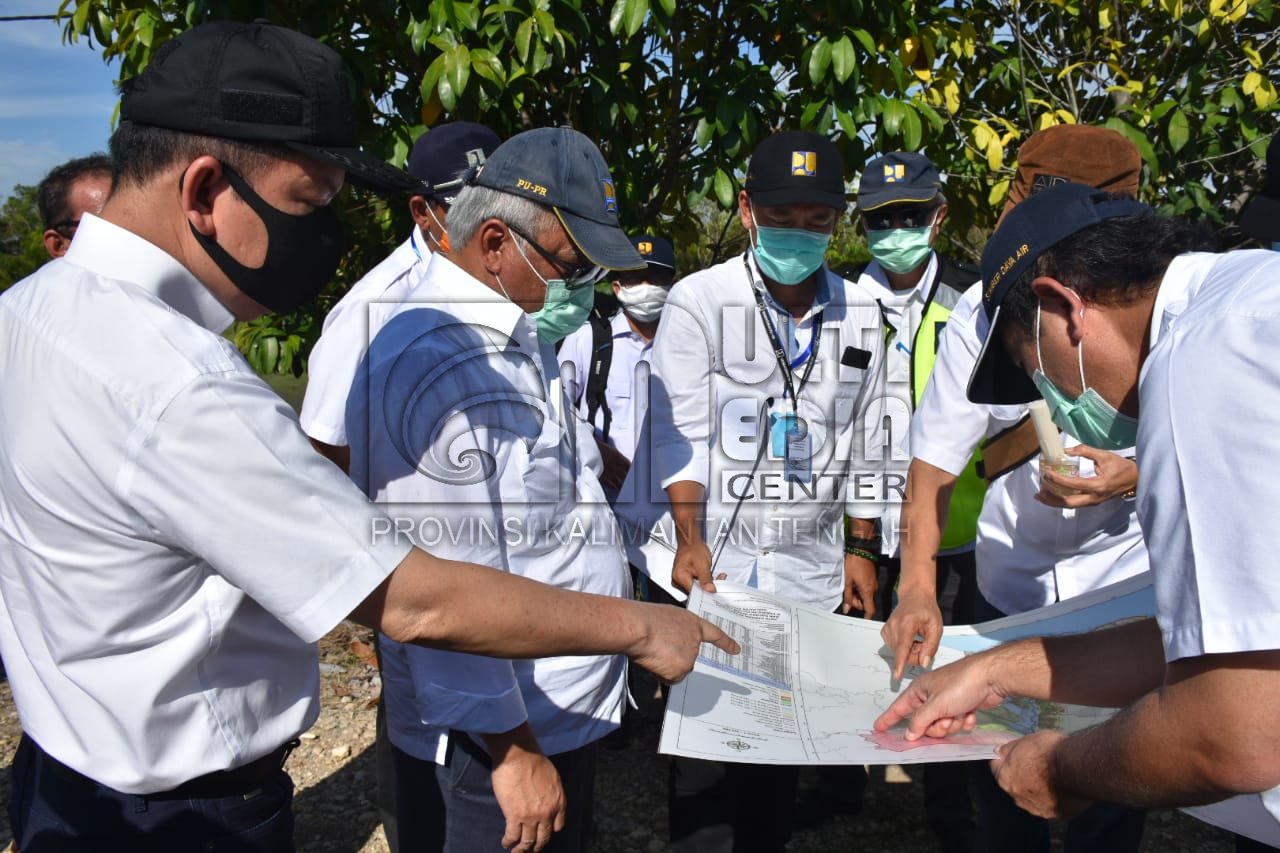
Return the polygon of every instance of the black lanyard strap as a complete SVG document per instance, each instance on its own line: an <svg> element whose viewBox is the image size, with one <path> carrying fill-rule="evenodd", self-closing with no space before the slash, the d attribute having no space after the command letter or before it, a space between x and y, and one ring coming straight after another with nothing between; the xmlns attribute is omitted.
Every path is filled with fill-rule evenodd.
<svg viewBox="0 0 1280 853"><path fill-rule="evenodd" d="M764 286L753 274L746 254L744 253L743 260L752 292L779 368L782 373L786 392L790 397L793 407L798 407L798 397L808 380L818 356L821 336L824 311L820 310L814 319L812 338L809 356L798 385L794 385L794 372L773 322L770 317L764 302L763 294Z"/></svg>

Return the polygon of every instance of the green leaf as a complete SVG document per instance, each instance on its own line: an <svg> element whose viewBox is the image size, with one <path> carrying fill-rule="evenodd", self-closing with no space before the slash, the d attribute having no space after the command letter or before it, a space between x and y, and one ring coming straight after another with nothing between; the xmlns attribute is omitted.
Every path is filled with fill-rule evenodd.
<svg viewBox="0 0 1280 853"><path fill-rule="evenodd" d="M643 25L649 11L649 0L627 0L626 32L628 37L634 37Z"/></svg>
<svg viewBox="0 0 1280 853"><path fill-rule="evenodd" d="M836 119L846 137L853 139L858 137L858 126L852 115L844 110L837 108L835 111L836 115Z"/></svg>
<svg viewBox="0 0 1280 853"><path fill-rule="evenodd" d="M1151 178L1155 179L1159 174L1159 164L1154 150L1149 141L1143 133L1122 119L1114 116L1106 121L1104 126L1123 133L1138 150L1150 170Z"/></svg>
<svg viewBox="0 0 1280 853"><path fill-rule="evenodd" d="M516 50L518 56L522 64L529 64L530 51L535 23L534 19L531 17L524 20L517 29L515 40Z"/></svg>
<svg viewBox="0 0 1280 853"><path fill-rule="evenodd" d="M505 81L505 70L503 64L493 52L484 48L479 48L471 51L472 69L481 77L497 85L502 85Z"/></svg>
<svg viewBox="0 0 1280 853"><path fill-rule="evenodd" d="M439 82L443 77L446 65L446 56L442 54L435 58L424 73L420 86L420 94L423 102L431 100Z"/></svg>
<svg viewBox="0 0 1280 853"><path fill-rule="evenodd" d="M555 19L551 13L543 9L537 9L534 13L534 18L537 24L541 37L544 42L550 42L554 37L556 33Z"/></svg>
<svg viewBox="0 0 1280 853"><path fill-rule="evenodd" d="M1168 128L1168 137L1171 148L1174 153L1178 152L1188 143L1190 134L1189 125L1186 115L1180 110L1175 110L1171 115Z"/></svg>
<svg viewBox="0 0 1280 853"><path fill-rule="evenodd" d="M77 7L75 12L72 17L72 25L76 32L83 33L86 31L88 17L94 5L87 0L83 0Z"/></svg>
<svg viewBox="0 0 1280 853"><path fill-rule="evenodd" d="M469 49L464 45L459 45L446 55L446 77L452 89L455 98L461 97L465 90L468 82L471 70L471 63Z"/></svg>
<svg viewBox="0 0 1280 853"><path fill-rule="evenodd" d="M800 126L804 128L812 128L819 114L827 104L826 99L821 99L810 102L806 105L802 112L800 122Z"/></svg>
<svg viewBox="0 0 1280 853"><path fill-rule="evenodd" d="M874 39L868 31L864 29L853 29L853 34L869 55L874 56L877 54L877 48Z"/></svg>
<svg viewBox="0 0 1280 853"><path fill-rule="evenodd" d="M833 46L831 59L833 71L838 82L842 84L848 81L856 66L856 58L852 43L846 34Z"/></svg>
<svg viewBox="0 0 1280 853"><path fill-rule="evenodd" d="M713 183L714 187L714 191L721 206L726 209L730 208L734 201L735 196L734 191L733 181L729 174L722 168L718 168L715 174Z"/></svg>
<svg viewBox="0 0 1280 853"><path fill-rule="evenodd" d="M905 111L901 102L893 99L887 99L883 105L883 123L884 131L890 136L895 136L899 134L904 117Z"/></svg>
<svg viewBox="0 0 1280 853"><path fill-rule="evenodd" d="M903 134L903 139L906 150L915 151L920 147L922 139L922 123L919 115L909 103L903 106L903 118L902 122Z"/></svg>
<svg viewBox="0 0 1280 853"><path fill-rule="evenodd" d="M820 83L825 75L831 62L832 54L832 45L825 37L815 43L810 54L808 66L808 74L812 83Z"/></svg>
<svg viewBox="0 0 1280 853"><path fill-rule="evenodd" d="M609 26L611 34L616 36L620 32L624 25L627 15L628 0L616 0L610 12L609 21Z"/></svg>
<svg viewBox="0 0 1280 853"><path fill-rule="evenodd" d="M659 3L663 11L668 18L674 15L676 8L676 0L659 0Z"/></svg>

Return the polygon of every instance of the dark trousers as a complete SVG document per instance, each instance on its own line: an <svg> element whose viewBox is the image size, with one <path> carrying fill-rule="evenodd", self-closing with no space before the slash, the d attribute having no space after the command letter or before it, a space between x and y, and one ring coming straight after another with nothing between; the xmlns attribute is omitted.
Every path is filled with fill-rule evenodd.
<svg viewBox="0 0 1280 853"><path fill-rule="evenodd" d="M983 853L1048 853L1050 846L1050 823L1018 808L1012 798L1001 789L985 762L971 762L971 780L980 813L977 849ZM1097 803L1069 822L1063 840L1065 853L1130 853L1139 849L1145 822L1145 811L1109 803ZM975 600L975 621L989 621L1006 615L987 602L979 590Z"/></svg>
<svg viewBox="0 0 1280 853"><path fill-rule="evenodd" d="M976 831L969 785L970 762L925 763L921 767L925 812L929 826L944 853L968 853L973 850ZM937 557L936 588L941 595L952 575L958 578L956 596L942 615L947 625L966 624L972 622L976 592L976 568L974 551ZM900 559L884 557L878 567L882 582L877 594L878 617L886 620L896 602L895 593L901 570Z"/></svg>
<svg viewBox="0 0 1280 853"><path fill-rule="evenodd" d="M123 793L90 780L53 761L34 741L24 735L13 760L9 815L13 836L21 853L62 853L123 850L150 853L182 853L186 851L216 851L220 853L291 853L293 849L292 779L280 768L240 791L220 791L218 796L142 796Z"/></svg>
<svg viewBox="0 0 1280 853"><path fill-rule="evenodd" d="M676 757L671 763L669 814L672 853L781 853L790 837L794 815L799 768L794 766L735 764Z"/></svg>
<svg viewBox="0 0 1280 853"><path fill-rule="evenodd" d="M440 789L434 762L420 760L402 751L388 742L387 749L391 771L389 775L394 779L394 824L397 828L397 842L399 853L440 853L445 848L445 805Z"/></svg>
<svg viewBox="0 0 1280 853"><path fill-rule="evenodd" d="M492 761L486 752L465 734L452 733L447 763L435 769L445 812L445 852L450 853L506 853L500 843L505 831L506 821L495 797L492 785ZM585 853L591 846L597 744L593 743L580 748L548 757L559 773L566 800L566 820L564 829L554 834L543 853ZM417 853L406 847L404 853Z"/></svg>

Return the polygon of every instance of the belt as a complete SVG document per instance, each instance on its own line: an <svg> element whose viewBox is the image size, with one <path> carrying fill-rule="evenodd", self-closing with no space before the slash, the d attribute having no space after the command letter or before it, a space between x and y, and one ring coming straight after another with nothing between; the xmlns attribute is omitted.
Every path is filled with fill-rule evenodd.
<svg viewBox="0 0 1280 853"><path fill-rule="evenodd" d="M144 799L157 800L197 798L219 798L245 793L267 781L281 770L285 761L294 748L300 744L299 740L293 739L269 753L248 763L232 769L215 771L193 778L170 790L142 795ZM61 778L81 785L98 788L108 787L59 762L32 741L32 745L40 751L45 767Z"/></svg>

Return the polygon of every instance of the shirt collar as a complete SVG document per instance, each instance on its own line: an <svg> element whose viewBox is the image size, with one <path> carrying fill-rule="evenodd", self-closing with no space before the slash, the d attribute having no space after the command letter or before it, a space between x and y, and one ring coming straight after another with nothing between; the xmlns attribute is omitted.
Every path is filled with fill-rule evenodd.
<svg viewBox="0 0 1280 853"><path fill-rule="evenodd" d="M640 336L631 326L628 320L624 309L620 306L611 319L610 327L612 337L630 337L639 340Z"/></svg>
<svg viewBox="0 0 1280 853"><path fill-rule="evenodd" d="M1190 253L1173 258L1160 282L1154 304L1151 322L1149 350L1154 347L1164 332L1186 307L1195 290L1208 274L1220 256L1213 253Z"/></svg>
<svg viewBox="0 0 1280 853"><path fill-rule="evenodd" d="M826 308L831 300L831 293L828 278L833 275L824 262L817 272L818 276L818 285L813 303L798 322L803 322ZM763 287L763 275L760 271L753 252L748 251L747 255L754 271L755 281L749 283L753 288L758 281L762 287L766 304L779 313L787 314L791 313L777 301L767 287Z"/></svg>
<svg viewBox="0 0 1280 853"><path fill-rule="evenodd" d="M85 212L65 260L104 277L134 285L206 329L219 333L226 330L234 321L234 316L190 271L171 255L133 232Z"/></svg>
<svg viewBox="0 0 1280 853"><path fill-rule="evenodd" d="M437 254L432 257L430 268L432 280L440 287L447 290L450 302L448 310L461 318L479 321L498 331L524 342L527 337L536 338L536 322L523 309L475 278L452 261L446 256Z"/></svg>

